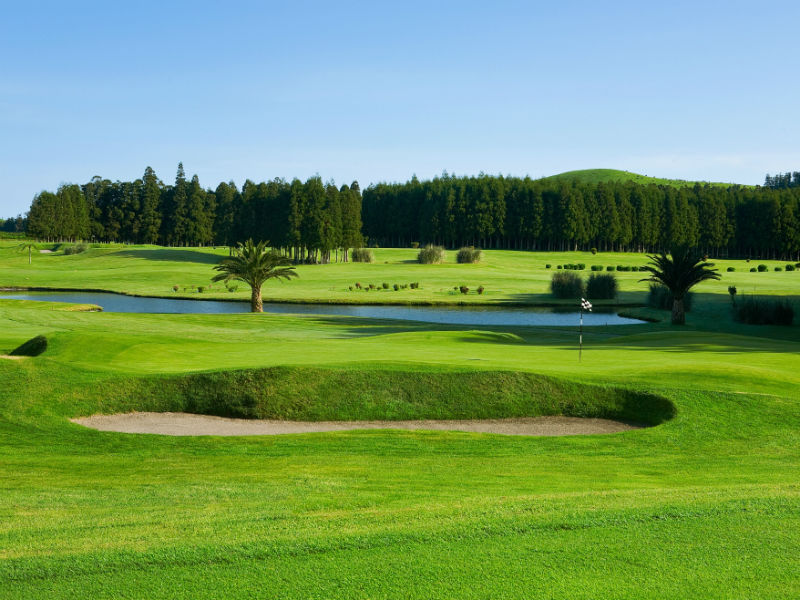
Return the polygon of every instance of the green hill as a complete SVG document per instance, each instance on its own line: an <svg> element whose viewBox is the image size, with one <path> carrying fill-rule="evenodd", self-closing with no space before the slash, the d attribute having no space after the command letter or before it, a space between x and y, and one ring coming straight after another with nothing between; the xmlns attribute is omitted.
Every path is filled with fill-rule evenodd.
<svg viewBox="0 0 800 600"><path fill-rule="evenodd" d="M547 177L542 179L555 181L564 180L577 181L581 183L622 182L629 181L643 185L652 184L678 187L693 186L697 183L706 184L714 186L726 187L739 184L728 183L697 181L657 178L621 170L609 169L586 169L570 171Z"/></svg>

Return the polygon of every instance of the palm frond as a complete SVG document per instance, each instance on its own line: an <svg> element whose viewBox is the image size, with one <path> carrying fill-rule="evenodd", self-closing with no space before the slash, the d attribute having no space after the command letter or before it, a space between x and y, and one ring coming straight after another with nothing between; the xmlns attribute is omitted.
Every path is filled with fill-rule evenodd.
<svg viewBox="0 0 800 600"><path fill-rule="evenodd" d="M676 298L682 298L689 289L701 282L707 280L717 280L721 278L716 269L712 269L714 263L705 263L701 254L697 251L685 246L674 246L668 254L664 252L657 255L648 255L651 263L641 268L646 272L650 273L650 277L639 280L660 283L667 287Z"/></svg>
<svg viewBox="0 0 800 600"><path fill-rule="evenodd" d="M213 268L220 272L211 279L215 282L220 281L240 280L253 287L260 288L263 283L270 279L290 279L298 276L289 258L269 249L269 242L263 242L255 243L250 239L233 249L233 256L224 259Z"/></svg>

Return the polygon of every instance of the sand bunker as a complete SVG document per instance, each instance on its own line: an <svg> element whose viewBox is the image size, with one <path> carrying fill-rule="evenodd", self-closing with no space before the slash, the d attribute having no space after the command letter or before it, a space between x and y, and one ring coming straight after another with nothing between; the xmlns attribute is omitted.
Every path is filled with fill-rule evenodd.
<svg viewBox="0 0 800 600"><path fill-rule="evenodd" d="M555 436L616 433L642 427L613 420L557 416L526 418L467 420L358 421L327 421L313 422L237 419L184 413L171 413L136 412L127 414L99 415L71 419L75 423L98 430L128 433L144 433L177 436L195 436L204 435L227 436L291 434L372 429L435 430L538 436Z"/></svg>

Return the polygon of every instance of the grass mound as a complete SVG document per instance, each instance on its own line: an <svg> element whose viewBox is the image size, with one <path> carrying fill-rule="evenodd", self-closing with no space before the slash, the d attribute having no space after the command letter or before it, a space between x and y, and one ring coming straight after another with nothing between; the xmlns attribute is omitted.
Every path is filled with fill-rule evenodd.
<svg viewBox="0 0 800 600"><path fill-rule="evenodd" d="M433 371L326 369L303 367L276 367L264 369L209 372L186 375L108 381L94 391L97 399L114 398L113 405L101 399L97 408L102 412L117 412L121 410L175 411L231 417L316 421L337 420L484 419L558 415L615 419L654 425L672 418L676 411L669 401L656 395L615 387L586 385L528 373L499 371Z"/></svg>
<svg viewBox="0 0 800 600"><path fill-rule="evenodd" d="M46 351L48 345L48 341L46 337L42 335L39 335L27 341L9 353L12 356L21 356L34 357L39 355Z"/></svg>

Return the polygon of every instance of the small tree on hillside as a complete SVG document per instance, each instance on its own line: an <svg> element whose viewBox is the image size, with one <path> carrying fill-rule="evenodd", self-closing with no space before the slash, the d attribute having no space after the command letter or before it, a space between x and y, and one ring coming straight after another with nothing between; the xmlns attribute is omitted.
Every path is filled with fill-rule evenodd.
<svg viewBox="0 0 800 600"><path fill-rule="evenodd" d="M37 248L37 244L34 242L25 242L16 247L21 252L28 251L29 259L29 265L32 264L32 251Z"/></svg>
<svg viewBox="0 0 800 600"><path fill-rule="evenodd" d="M651 262L640 269L651 274L649 278L639 280L660 283L670 290L673 298L671 321L673 325L680 325L685 324L684 296L695 285L706 280L717 280L721 278L716 269L711 269L714 263L705 263L702 254L696 250L685 246L677 246L672 248L668 256L664 251L658 255L647 255Z"/></svg>
<svg viewBox="0 0 800 600"><path fill-rule="evenodd" d="M289 258L269 249L268 242L260 242L256 245L251 238L244 243L240 243L233 251L233 257L223 259L214 269L221 272L212 278L213 282L236 280L242 281L251 287L251 312L263 312L263 305L261 291L263 283L270 279L290 279L298 276Z"/></svg>

